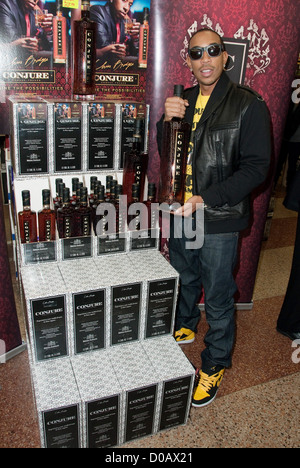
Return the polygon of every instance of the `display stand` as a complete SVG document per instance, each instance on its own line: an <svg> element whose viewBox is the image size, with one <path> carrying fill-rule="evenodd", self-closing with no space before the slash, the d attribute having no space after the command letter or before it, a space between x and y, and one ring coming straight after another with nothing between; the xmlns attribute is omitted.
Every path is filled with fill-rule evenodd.
<svg viewBox="0 0 300 468"><path fill-rule="evenodd" d="M57 133L54 122L52 105L48 105L44 128L48 172L40 174L39 165L34 173L27 172L33 157L28 152L27 163L22 169L22 146L19 139L25 124L18 119L19 103L13 102L13 164L15 169L13 187L15 211L12 215L17 235L17 255L23 292L30 366L41 437L41 446L47 448L102 448L120 445L186 423L189 415L194 379L194 369L172 336L173 332L179 279L178 274L159 252L159 227L152 224L149 229L132 231L127 228L124 232L101 236L92 233L88 236L64 239L59 237L56 230L56 239L48 242L21 243L20 228L17 215L22 209L22 191L31 189L32 209L37 212L41 209L41 190L49 189L54 199L56 178L61 177L69 188L75 176L88 188L92 176L96 176L104 185L107 174L112 174L122 184L123 171L120 167L124 124L120 118L115 120L112 169L89 171L87 153L88 132L87 113L83 121L80 147L76 154L82 156L81 170L57 173L55 169L56 152L54 143ZM41 135L33 121L31 141ZM29 139L31 131L26 128L26 139ZM121 107L119 103L115 109L116 115Z"/></svg>

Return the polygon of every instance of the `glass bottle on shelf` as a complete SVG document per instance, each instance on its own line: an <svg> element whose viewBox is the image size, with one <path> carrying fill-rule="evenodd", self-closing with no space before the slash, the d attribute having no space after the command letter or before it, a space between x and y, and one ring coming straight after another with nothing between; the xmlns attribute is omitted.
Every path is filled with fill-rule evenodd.
<svg viewBox="0 0 300 468"><path fill-rule="evenodd" d="M92 212L92 208L88 204L88 192L87 187L82 187L80 190L80 205L75 208L74 217L74 237L83 237L90 236L91 234Z"/></svg>
<svg viewBox="0 0 300 468"><path fill-rule="evenodd" d="M57 226L60 239L61 238L69 238L73 237L74 215L74 210L70 204L70 192L69 188L64 188L63 191L62 207L57 210Z"/></svg>
<svg viewBox="0 0 300 468"><path fill-rule="evenodd" d="M29 189L22 191L23 211L19 212L18 215L20 234L20 240L22 244L28 243L32 243L37 242L37 221L36 212L31 210L30 193Z"/></svg>
<svg viewBox="0 0 300 468"><path fill-rule="evenodd" d="M142 23L140 27L139 44L139 55L138 64L139 68L147 68L148 55L149 33L149 8L144 8L143 15L144 15L143 20L143 25Z"/></svg>
<svg viewBox="0 0 300 468"><path fill-rule="evenodd" d="M152 204L156 202L156 185L153 183L149 183L148 186L148 195L145 204L147 206L148 216L148 227L149 229L153 229L157 227L158 217L158 210L156 211L152 210Z"/></svg>
<svg viewBox="0 0 300 468"><path fill-rule="evenodd" d="M183 205L184 201L186 174L186 168L191 128L190 124L178 118L173 118L172 120L163 124L163 130L161 156L160 175L160 180L158 197L159 203L164 203L168 205L171 212L175 207L172 205L177 204ZM183 85L175 85L174 90L174 96L183 97Z"/></svg>
<svg viewBox="0 0 300 468"><path fill-rule="evenodd" d="M133 184L139 185L139 190L141 202L143 200L145 181L148 165L148 154L142 151L142 141L143 119L136 119L135 130L133 136L133 142L132 149L129 151L124 153L123 186L123 194L127 196L127 203L131 204L132 200L132 188Z"/></svg>
<svg viewBox="0 0 300 468"><path fill-rule="evenodd" d="M141 222L140 217L141 213L138 209L134 214L129 214L129 210L132 204L139 203L140 199L140 188L139 184L133 184L132 187L132 192L131 201L128 205L128 218L127 216L129 230L140 230L140 226Z"/></svg>
<svg viewBox="0 0 300 468"><path fill-rule="evenodd" d="M90 0L81 0L81 19L74 21L72 30L73 38L72 44L73 46L73 94L75 99L80 100L93 100L95 97L95 82L96 60L96 23L90 20Z"/></svg>
<svg viewBox="0 0 300 468"><path fill-rule="evenodd" d="M50 208L50 190L46 189L42 191L43 209L38 213L39 233L39 241L44 242L54 241L56 238L56 218L55 211Z"/></svg>
<svg viewBox="0 0 300 468"><path fill-rule="evenodd" d="M63 15L62 8L62 0L57 0L57 6L56 10L57 10L56 16L53 17L53 59L54 63L59 64L66 64L67 58L67 23L66 19Z"/></svg>

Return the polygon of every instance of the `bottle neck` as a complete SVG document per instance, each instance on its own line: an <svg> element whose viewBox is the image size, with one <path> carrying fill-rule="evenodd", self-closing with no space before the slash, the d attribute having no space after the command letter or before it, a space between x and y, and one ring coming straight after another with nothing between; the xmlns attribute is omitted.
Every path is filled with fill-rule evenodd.
<svg viewBox="0 0 300 468"><path fill-rule="evenodd" d="M31 206L30 205L27 205L23 206L23 211L31 211Z"/></svg>
<svg viewBox="0 0 300 468"><path fill-rule="evenodd" d="M83 19L87 18L88 20L90 17L90 6L88 2L88 4L84 3L83 5L82 3L81 12L81 18Z"/></svg>

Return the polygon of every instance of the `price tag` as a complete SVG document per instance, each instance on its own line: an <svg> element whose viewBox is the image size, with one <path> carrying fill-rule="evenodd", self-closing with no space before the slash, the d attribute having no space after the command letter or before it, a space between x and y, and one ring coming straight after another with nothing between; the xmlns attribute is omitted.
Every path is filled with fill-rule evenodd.
<svg viewBox="0 0 300 468"><path fill-rule="evenodd" d="M63 7L66 8L70 8L77 9L79 6L79 0L63 0Z"/></svg>

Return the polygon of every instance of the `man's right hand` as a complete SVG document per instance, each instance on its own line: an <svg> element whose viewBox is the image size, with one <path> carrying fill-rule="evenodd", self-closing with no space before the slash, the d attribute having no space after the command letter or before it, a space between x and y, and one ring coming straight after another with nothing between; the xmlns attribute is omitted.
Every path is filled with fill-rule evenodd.
<svg viewBox="0 0 300 468"><path fill-rule="evenodd" d="M185 115L186 111L186 109L189 105L188 101L180 98L180 97L173 96L168 98L167 99L165 103L165 116L164 120L166 121L170 121L174 118L176 118L183 119Z"/></svg>

